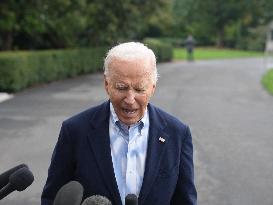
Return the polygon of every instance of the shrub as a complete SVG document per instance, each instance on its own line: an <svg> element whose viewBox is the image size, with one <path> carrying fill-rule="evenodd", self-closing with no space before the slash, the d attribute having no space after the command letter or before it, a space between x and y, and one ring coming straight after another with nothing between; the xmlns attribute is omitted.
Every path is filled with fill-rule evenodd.
<svg viewBox="0 0 273 205"><path fill-rule="evenodd" d="M250 29L248 29L248 35L245 36L240 38L240 41L237 42L236 47L237 48L247 50L260 51L264 51L265 47L265 42L267 30L267 27L265 26L258 26L258 27Z"/></svg>
<svg viewBox="0 0 273 205"><path fill-rule="evenodd" d="M265 74L264 74L262 79L262 83L266 90L273 95L273 69L268 70Z"/></svg>
<svg viewBox="0 0 273 205"><path fill-rule="evenodd" d="M156 38L159 40L164 43L169 44L174 47L182 47L184 46L184 42L186 38L182 38L181 36L181 38L169 37L159 37L161 38Z"/></svg>
<svg viewBox="0 0 273 205"><path fill-rule="evenodd" d="M163 42L157 39L153 38L145 38L143 41L143 43L153 50L157 58L158 63L159 62L162 62L171 61L173 56L173 47L169 44Z"/></svg>
<svg viewBox="0 0 273 205"><path fill-rule="evenodd" d="M103 68L103 58L107 50L104 46L99 48L89 48L69 50L60 50L34 51L6 52L0 54L0 91L12 92L17 91L37 83L44 83L53 81L86 73L94 72Z"/></svg>

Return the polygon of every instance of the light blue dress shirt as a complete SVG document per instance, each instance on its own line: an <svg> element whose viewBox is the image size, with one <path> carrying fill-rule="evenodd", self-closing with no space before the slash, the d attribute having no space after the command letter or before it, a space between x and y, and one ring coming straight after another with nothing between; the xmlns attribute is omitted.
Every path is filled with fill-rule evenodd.
<svg viewBox="0 0 273 205"><path fill-rule="evenodd" d="M121 122L119 120L114 110L112 103L110 103L110 110L109 129L111 152L112 160L116 179L119 191L122 201L123 205L125 205L125 197L129 194L136 194L138 197L142 185L144 174L146 157L148 142L149 118L147 108L142 119L137 123L129 127Z"/></svg>

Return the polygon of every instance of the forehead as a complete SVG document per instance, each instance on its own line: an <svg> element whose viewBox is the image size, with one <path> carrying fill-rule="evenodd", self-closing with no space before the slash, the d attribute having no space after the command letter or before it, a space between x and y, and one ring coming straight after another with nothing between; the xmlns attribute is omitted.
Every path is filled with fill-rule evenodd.
<svg viewBox="0 0 273 205"><path fill-rule="evenodd" d="M152 64L150 60L146 58L137 59L117 59L117 58L112 60L109 64L109 77L112 78L132 78L137 79L150 78L153 72L153 68Z"/></svg>

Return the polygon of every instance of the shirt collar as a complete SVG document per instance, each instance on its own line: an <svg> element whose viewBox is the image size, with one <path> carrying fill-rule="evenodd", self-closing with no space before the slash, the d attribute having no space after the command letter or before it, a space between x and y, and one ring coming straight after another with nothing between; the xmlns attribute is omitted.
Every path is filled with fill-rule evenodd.
<svg viewBox="0 0 273 205"><path fill-rule="evenodd" d="M117 114L116 114L112 103L110 101L110 113L112 122L120 128L118 129L125 129L126 125L119 120ZM136 123L130 126L133 127L138 126L140 134L142 129L147 123L148 121L148 115L147 106L146 109L144 113L144 116Z"/></svg>

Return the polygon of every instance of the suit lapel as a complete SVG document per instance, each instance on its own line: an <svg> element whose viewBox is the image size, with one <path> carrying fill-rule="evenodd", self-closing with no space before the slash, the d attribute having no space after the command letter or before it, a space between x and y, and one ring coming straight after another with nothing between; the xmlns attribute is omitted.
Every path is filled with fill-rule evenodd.
<svg viewBox="0 0 273 205"><path fill-rule="evenodd" d="M165 121L159 115L155 109L155 108L150 105L148 106L150 123L149 134L148 147L146 159L145 169L143 182L140 193L139 198L139 204L143 204L145 199L154 183L156 177L159 169L162 156L163 156L166 145L167 142L168 144L168 135L164 132L164 128L166 125Z"/></svg>
<svg viewBox="0 0 273 205"><path fill-rule="evenodd" d="M109 192L114 200L113 204L122 204L117 184L115 177L111 154L109 131L109 116L110 112L109 107L109 102L103 104L99 110L95 113L91 122L92 129L88 137L90 146L91 146L99 168L107 188ZM168 141L168 135L164 131L166 124L165 120L159 115L157 110L152 106L148 105L150 125L149 132L148 148L147 153L144 176L143 183L140 191L139 200L139 204L143 204L145 199L154 183L156 177L159 170L161 159L164 153L165 148Z"/></svg>
<svg viewBox="0 0 273 205"><path fill-rule="evenodd" d="M110 143L109 130L109 102L103 104L101 109L95 114L91 123L93 128L88 137L88 138L99 168L107 188L109 192L115 200L112 204L122 204L119 193L117 184L115 178L114 170L112 162Z"/></svg>

